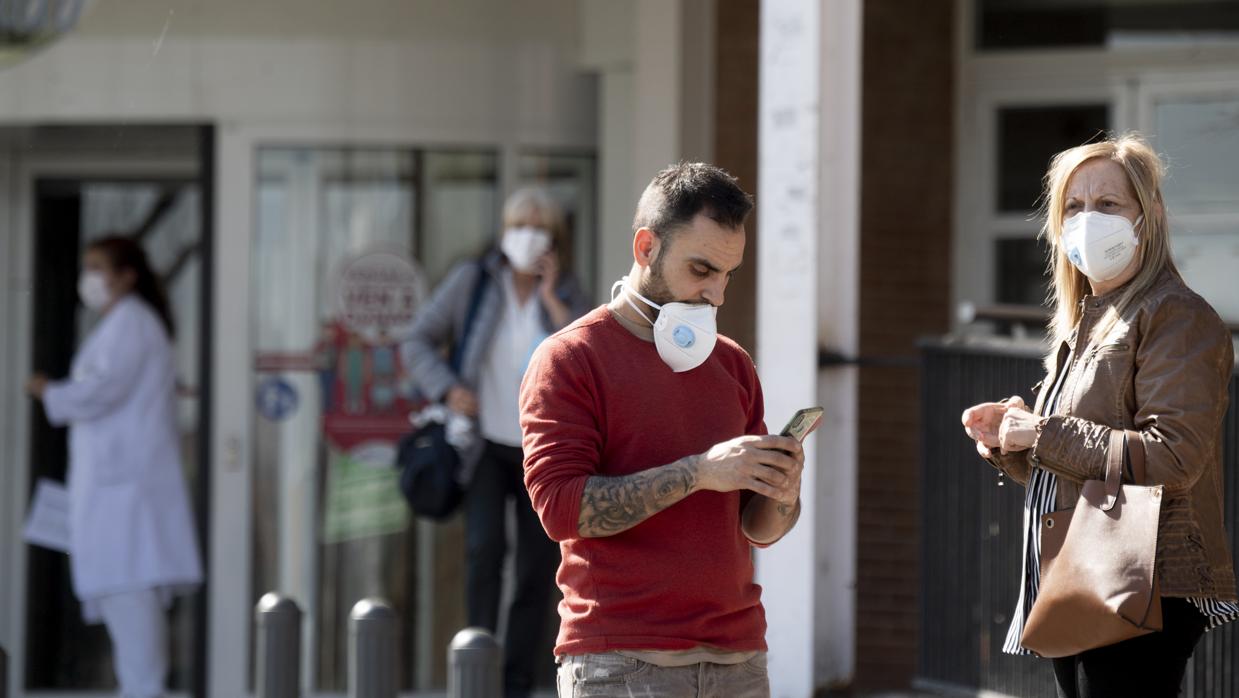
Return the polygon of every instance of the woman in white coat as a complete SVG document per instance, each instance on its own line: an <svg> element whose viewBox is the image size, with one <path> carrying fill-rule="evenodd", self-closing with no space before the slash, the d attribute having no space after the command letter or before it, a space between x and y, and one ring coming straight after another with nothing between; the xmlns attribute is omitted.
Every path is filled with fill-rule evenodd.
<svg viewBox="0 0 1239 698"><path fill-rule="evenodd" d="M70 426L68 482L70 531L70 563L73 585L87 623L105 622L114 647L114 667L125 698L152 698L162 695L168 667L167 611L174 595L194 590L202 581L201 561L181 465L176 417L173 324L165 296L139 244L126 237L108 237L90 244L84 255L78 293L85 305L103 316L73 360L71 378L58 382L36 374L28 381L28 392L42 401L50 423Z"/></svg>

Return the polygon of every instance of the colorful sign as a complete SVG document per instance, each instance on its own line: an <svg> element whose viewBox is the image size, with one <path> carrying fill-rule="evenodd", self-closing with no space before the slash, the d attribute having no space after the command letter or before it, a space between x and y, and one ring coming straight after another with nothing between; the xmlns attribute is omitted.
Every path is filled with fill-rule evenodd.
<svg viewBox="0 0 1239 698"><path fill-rule="evenodd" d="M385 441L363 442L347 453L331 449L325 499L324 542L330 543L401 532L405 530L410 520L409 509L398 489L398 472L391 466L395 456L395 445Z"/></svg>
<svg viewBox="0 0 1239 698"><path fill-rule="evenodd" d="M420 274L411 260L393 251L374 251L360 255L344 265L336 282L337 317L322 323L319 341L310 353L318 374L322 397L322 427L329 458L325 500L324 537L327 543L404 531L410 521L408 508L398 488L398 472L394 467L396 443L412 429L408 416L424 405L404 367L400 347L412 330L416 309L423 296ZM296 363L298 356L272 357Z"/></svg>

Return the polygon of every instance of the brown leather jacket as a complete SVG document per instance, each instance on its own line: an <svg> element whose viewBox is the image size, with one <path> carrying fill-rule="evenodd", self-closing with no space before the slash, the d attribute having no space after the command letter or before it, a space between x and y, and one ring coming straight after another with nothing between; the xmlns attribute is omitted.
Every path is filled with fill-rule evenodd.
<svg viewBox="0 0 1239 698"><path fill-rule="evenodd" d="M1074 507L1083 480L1104 478L1111 429L1134 429L1140 433L1145 450L1148 484L1165 484L1157 551L1157 571L1163 596L1236 599L1236 581L1223 520L1222 430L1235 358L1230 334L1213 309L1174 274L1167 271L1141 301L1134 304L1100 343L1090 342L1091 332L1122 291L1083 299L1081 320L1073 337L1058 348L1056 365L1039 387L1036 406L1038 412L1061 371L1067 370L1055 413L1042 423L1038 440L1031 450L992 457L991 462L1017 481L1027 485L1030 462L1058 476L1058 507Z"/></svg>

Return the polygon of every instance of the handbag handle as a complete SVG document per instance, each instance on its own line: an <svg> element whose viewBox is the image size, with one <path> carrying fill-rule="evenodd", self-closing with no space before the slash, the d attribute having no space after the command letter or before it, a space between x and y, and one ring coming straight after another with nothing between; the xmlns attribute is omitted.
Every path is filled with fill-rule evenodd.
<svg viewBox="0 0 1239 698"><path fill-rule="evenodd" d="M1112 429L1110 433L1110 439L1105 476L1105 501L1101 508L1105 511L1111 511L1116 504L1121 487L1125 459L1130 459L1133 483L1137 485L1144 485L1146 476L1144 443L1137 431Z"/></svg>
<svg viewBox="0 0 1239 698"><path fill-rule="evenodd" d="M1132 430L1125 430L1127 452L1134 484L1139 485L1145 485L1147 476L1145 456L1145 447L1140 433Z"/></svg>
<svg viewBox="0 0 1239 698"><path fill-rule="evenodd" d="M1122 484L1122 475L1124 459L1124 442L1126 438L1126 432L1112 428L1110 435L1105 476L1105 500L1101 507L1103 511L1109 512L1113 509L1117 502L1118 495Z"/></svg>

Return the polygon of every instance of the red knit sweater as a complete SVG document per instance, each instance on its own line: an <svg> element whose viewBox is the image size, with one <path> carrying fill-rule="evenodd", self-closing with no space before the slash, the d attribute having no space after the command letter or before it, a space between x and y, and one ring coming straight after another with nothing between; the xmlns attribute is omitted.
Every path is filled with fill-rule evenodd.
<svg viewBox="0 0 1239 698"><path fill-rule="evenodd" d="M677 374L661 361L653 344L631 335L602 306L542 343L532 359L522 387L520 402L525 454L525 482L546 532L561 544L562 562L556 579L564 595L556 655L575 655L621 649L677 650L703 646L733 651L765 650L765 620L758 586L753 583L752 546L740 528L741 493L698 492L623 533L603 538L579 538L577 531L582 493L589 476L622 476L664 465L740 435L766 433L761 390L751 358L733 341L721 336L709 360L694 370Z"/></svg>

